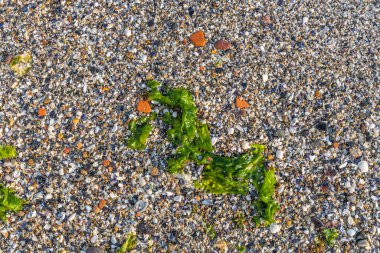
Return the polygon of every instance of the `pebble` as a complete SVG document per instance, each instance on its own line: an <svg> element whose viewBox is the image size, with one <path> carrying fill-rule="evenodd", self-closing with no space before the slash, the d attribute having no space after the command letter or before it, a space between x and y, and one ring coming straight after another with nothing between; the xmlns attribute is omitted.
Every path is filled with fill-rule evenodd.
<svg viewBox="0 0 380 253"><path fill-rule="evenodd" d="M228 128L228 133L229 135L233 135L234 133L234 128Z"/></svg>
<svg viewBox="0 0 380 253"><path fill-rule="evenodd" d="M132 31L130 29L126 29L125 31L125 35L128 37L130 37L132 35Z"/></svg>
<svg viewBox="0 0 380 253"><path fill-rule="evenodd" d="M179 202L181 202L183 200L183 196L175 196L174 199L174 201Z"/></svg>
<svg viewBox="0 0 380 253"><path fill-rule="evenodd" d="M263 81L264 83L268 81L269 77L268 78L268 74L263 74L262 79L263 77Z"/></svg>
<svg viewBox="0 0 380 253"><path fill-rule="evenodd" d="M276 157L279 159L283 159L284 157L284 152L281 150L277 150L276 153Z"/></svg>
<svg viewBox="0 0 380 253"><path fill-rule="evenodd" d="M348 231L347 229L347 234L352 237L356 234L356 231L353 229L349 229Z"/></svg>
<svg viewBox="0 0 380 253"><path fill-rule="evenodd" d="M103 248L99 247L89 247L86 251L86 253L105 253L105 250Z"/></svg>
<svg viewBox="0 0 380 253"><path fill-rule="evenodd" d="M347 221L349 225L353 225L354 224L354 220L350 215L347 220Z"/></svg>
<svg viewBox="0 0 380 253"><path fill-rule="evenodd" d="M96 234L92 236L90 240L91 243L94 244L98 241L98 235Z"/></svg>
<svg viewBox="0 0 380 253"><path fill-rule="evenodd" d="M139 177L139 180L138 181L140 186L143 187L146 185L146 179L145 181L144 177Z"/></svg>
<svg viewBox="0 0 380 253"><path fill-rule="evenodd" d="M134 208L136 212L142 212L147 208L148 204L148 202L144 200L140 200L138 201L137 201Z"/></svg>
<svg viewBox="0 0 380 253"><path fill-rule="evenodd" d="M203 31L197 31L190 35L190 40L194 45L194 46L198 47L202 47L206 45L206 41L205 34Z"/></svg>
<svg viewBox="0 0 380 253"><path fill-rule="evenodd" d="M369 171L368 164L366 161L360 161L358 164L358 168L360 169L361 173L367 173Z"/></svg>
<svg viewBox="0 0 380 253"><path fill-rule="evenodd" d="M250 143L246 141L243 141L242 146L243 149L246 150L250 149Z"/></svg>
<svg viewBox="0 0 380 253"><path fill-rule="evenodd" d="M281 225L273 223L270 225L270 231L273 233L278 233L281 229Z"/></svg>
<svg viewBox="0 0 380 253"><path fill-rule="evenodd" d="M359 240L361 241L357 241L359 242L357 243L360 248L370 249L370 245L368 241L369 240Z"/></svg>
<svg viewBox="0 0 380 253"><path fill-rule="evenodd" d="M232 44L229 42L225 40L219 40L214 43L214 47L219 50L227 50L231 48Z"/></svg>

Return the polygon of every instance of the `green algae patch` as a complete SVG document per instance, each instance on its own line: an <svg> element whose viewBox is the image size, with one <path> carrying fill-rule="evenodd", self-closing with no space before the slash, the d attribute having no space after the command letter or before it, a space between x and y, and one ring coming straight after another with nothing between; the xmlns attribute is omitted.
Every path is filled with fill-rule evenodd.
<svg viewBox="0 0 380 253"><path fill-rule="evenodd" d="M150 89L147 95L148 100L153 100L177 112L175 118L171 113L167 112L161 115L162 119L168 126L166 133L167 137L175 149L175 154L167 161L167 170L171 173L178 173L183 172L184 168L188 162L193 162L200 166L203 166L203 171L199 179L194 182L194 186L212 194L248 194L250 185L253 185L258 195L257 199L252 203L257 215L253 220L258 224L268 225L275 221L274 216L279 208L273 197L275 191L276 179L273 168L267 168L264 164L264 154L265 146L258 144L252 145L250 150L246 153L229 157L214 154L209 130L207 124L202 123L197 116L198 110L196 106L191 93L186 89L181 88L171 89L166 89L164 94L159 90L160 85L157 81L151 80L146 84ZM143 123L138 124L138 119L130 128L132 134L127 145L131 148L140 150L145 148L146 142L152 126L146 122L145 118L142 118ZM145 132L143 140L139 138ZM152 117L156 117L155 113Z"/></svg>
<svg viewBox="0 0 380 253"><path fill-rule="evenodd" d="M28 73L32 66L32 61L31 54L27 52L22 54L14 56L10 62L9 65L12 71L14 71L18 76L22 77L26 75Z"/></svg>
<svg viewBox="0 0 380 253"><path fill-rule="evenodd" d="M17 156L16 148L12 146L8 146L8 145L6 146L0 146L0 160L5 159L13 158Z"/></svg>

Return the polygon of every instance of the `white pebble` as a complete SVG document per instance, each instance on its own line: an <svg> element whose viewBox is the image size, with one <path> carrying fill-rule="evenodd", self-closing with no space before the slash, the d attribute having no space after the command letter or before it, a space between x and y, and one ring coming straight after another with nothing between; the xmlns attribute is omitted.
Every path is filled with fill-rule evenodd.
<svg viewBox="0 0 380 253"><path fill-rule="evenodd" d="M126 36L128 37L132 35L132 34L131 30L127 29L125 31Z"/></svg>
<svg viewBox="0 0 380 253"><path fill-rule="evenodd" d="M228 134L230 135L234 134L234 128L228 128Z"/></svg>
<svg viewBox="0 0 380 253"><path fill-rule="evenodd" d="M111 239L111 244L116 244L117 242L115 238L115 237L112 236Z"/></svg>
<svg viewBox="0 0 380 253"><path fill-rule="evenodd" d="M284 152L281 150L277 150L276 153L276 157L279 159L283 159L284 155Z"/></svg>
<svg viewBox="0 0 380 253"><path fill-rule="evenodd" d="M347 220L347 221L349 225L353 225L354 223L354 221L352 217L350 215Z"/></svg>
<svg viewBox="0 0 380 253"><path fill-rule="evenodd" d="M179 202L181 202L183 198L183 196L175 196L174 199L174 201Z"/></svg>
<svg viewBox="0 0 380 253"><path fill-rule="evenodd" d="M212 137L211 140L212 145L215 145L218 141L218 137Z"/></svg>
<svg viewBox="0 0 380 253"><path fill-rule="evenodd" d="M353 229L349 229L347 232L348 235L352 237L356 234L356 231Z"/></svg>
<svg viewBox="0 0 380 253"><path fill-rule="evenodd" d="M368 163L365 161L361 161L360 163L359 161L358 167L362 173L367 173L369 169L368 168Z"/></svg>
<svg viewBox="0 0 380 253"><path fill-rule="evenodd" d="M246 150L249 149L250 149L250 145L249 142L245 141L243 141L242 146L242 148Z"/></svg>
<svg viewBox="0 0 380 253"><path fill-rule="evenodd" d="M147 56L145 55L141 55L141 60L144 64L146 62L147 58Z"/></svg>
<svg viewBox="0 0 380 253"><path fill-rule="evenodd" d="M263 76L263 82L267 82L268 80L268 74L263 74L262 78Z"/></svg>
<svg viewBox="0 0 380 253"><path fill-rule="evenodd" d="M49 200L52 199L53 195L52 197L52 194L48 193L45 197L45 200Z"/></svg>
<svg viewBox="0 0 380 253"><path fill-rule="evenodd" d="M316 158L316 156L314 155L310 155L309 157L310 161L314 161Z"/></svg>
<svg viewBox="0 0 380 253"><path fill-rule="evenodd" d="M90 240L92 244L95 244L96 243L98 239L98 235L93 235L95 236L92 236L91 240Z"/></svg>
<svg viewBox="0 0 380 253"><path fill-rule="evenodd" d="M275 224L274 223L270 225L270 231L273 233L278 233L281 229L281 225Z"/></svg>
<svg viewBox="0 0 380 253"><path fill-rule="evenodd" d="M73 214L69 216L68 221L73 221L75 219L76 215L76 213L73 213Z"/></svg>
<svg viewBox="0 0 380 253"><path fill-rule="evenodd" d="M142 177L140 177L139 180L139 185L142 187L146 185L146 182L144 178Z"/></svg>
<svg viewBox="0 0 380 253"><path fill-rule="evenodd" d="M15 170L13 174L14 179L15 178L18 178L20 175L20 171L19 170Z"/></svg>

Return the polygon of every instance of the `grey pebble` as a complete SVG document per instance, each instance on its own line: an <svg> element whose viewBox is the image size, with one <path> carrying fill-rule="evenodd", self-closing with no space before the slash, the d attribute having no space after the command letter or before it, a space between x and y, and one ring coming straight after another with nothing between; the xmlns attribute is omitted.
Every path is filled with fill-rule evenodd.
<svg viewBox="0 0 380 253"><path fill-rule="evenodd" d="M89 247L86 251L86 253L105 253L105 250L103 248L99 247Z"/></svg>

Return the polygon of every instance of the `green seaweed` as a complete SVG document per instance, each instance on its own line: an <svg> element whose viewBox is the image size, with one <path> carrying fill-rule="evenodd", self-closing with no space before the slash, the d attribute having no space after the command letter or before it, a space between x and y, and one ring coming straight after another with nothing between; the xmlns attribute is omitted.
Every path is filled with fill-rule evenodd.
<svg viewBox="0 0 380 253"><path fill-rule="evenodd" d="M17 156L17 153L15 147L6 145L7 146L0 146L0 160L4 159L13 158Z"/></svg>
<svg viewBox="0 0 380 253"><path fill-rule="evenodd" d="M322 230L322 234L324 239L328 244L329 246L333 246L335 243L336 239L339 235L338 231L334 228L330 229L331 228L325 228Z"/></svg>
<svg viewBox="0 0 380 253"><path fill-rule="evenodd" d="M252 145L251 149L247 153L230 157L222 156L212 153L213 149L210 135L207 124L202 123L197 117L197 108L190 92L184 88L168 89L164 95L159 90L160 84L153 80L146 83L151 90L148 93L148 100L154 100L164 105L177 112L176 118L168 112L163 115L163 121L170 126L167 131L167 136L175 148L175 155L167 163L167 170L172 173L177 173L182 172L187 162L194 162L198 165L202 165L203 169L202 174L200 179L194 182L195 188L200 188L209 193L218 194L248 194L250 184L254 186L258 194L258 198L253 204L258 215L254 218L257 224L263 223L267 225L274 222L274 216L279 207L273 198L276 182L274 169L267 169L264 165L264 146L259 144ZM129 128L133 132L129 147L136 149L143 149L151 128L143 124L136 123ZM146 133L142 142L139 138L142 132Z"/></svg>
<svg viewBox="0 0 380 253"><path fill-rule="evenodd" d="M142 150L146 147L147 140L153 128L151 124L149 122L155 119L156 115L154 113L150 115L136 120L131 120L128 125L129 126L129 130L132 132L132 136L129 138L128 143L128 147L133 149Z"/></svg>
<svg viewBox="0 0 380 253"><path fill-rule="evenodd" d="M4 222L6 222L6 213L10 211L12 212L16 212L21 211L23 206L26 202L15 195L13 190L9 188L7 188L0 184L0 219Z"/></svg>
<svg viewBox="0 0 380 253"><path fill-rule="evenodd" d="M137 246L137 239L135 234L131 233L130 232L127 236L125 241L121 247L118 251L118 253L125 253L130 251L136 248Z"/></svg>
<svg viewBox="0 0 380 253"><path fill-rule="evenodd" d="M10 62L9 65L12 70L18 75L21 77L25 75L31 68L32 67L31 60L32 62L31 54L27 52L22 54L14 56Z"/></svg>

